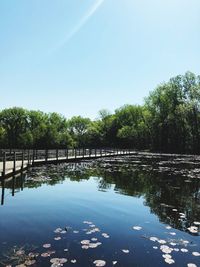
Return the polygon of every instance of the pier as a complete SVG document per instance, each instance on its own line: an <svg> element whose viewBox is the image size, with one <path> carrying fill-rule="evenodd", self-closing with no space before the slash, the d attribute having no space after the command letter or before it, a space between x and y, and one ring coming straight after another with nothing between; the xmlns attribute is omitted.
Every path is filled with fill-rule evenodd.
<svg viewBox="0 0 200 267"><path fill-rule="evenodd" d="M27 169L27 168L47 164L54 164L84 160L95 159L103 157L111 157L121 155L119 156L135 154L135 151L128 149L119 149L113 148L93 149L78 148L74 149L50 149L40 150L36 149L32 150L0 150L0 179L10 177Z"/></svg>

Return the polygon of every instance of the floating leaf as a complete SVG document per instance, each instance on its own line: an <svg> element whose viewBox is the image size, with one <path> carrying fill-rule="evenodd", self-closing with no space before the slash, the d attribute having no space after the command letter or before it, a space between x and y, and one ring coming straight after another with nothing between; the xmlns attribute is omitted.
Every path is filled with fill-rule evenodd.
<svg viewBox="0 0 200 267"><path fill-rule="evenodd" d="M102 233L102 236L105 238L109 238L110 236L106 233Z"/></svg>
<svg viewBox="0 0 200 267"><path fill-rule="evenodd" d="M160 248L161 251L166 254L170 254L173 250L173 249L165 245L162 245Z"/></svg>
<svg viewBox="0 0 200 267"><path fill-rule="evenodd" d="M63 234L66 234L67 232L68 231L64 230L59 233Z"/></svg>
<svg viewBox="0 0 200 267"><path fill-rule="evenodd" d="M158 240L159 243L162 244L166 244L167 242L166 241L161 239L162 240Z"/></svg>
<svg viewBox="0 0 200 267"><path fill-rule="evenodd" d="M25 251L23 250L18 250L17 252L16 250L16 255L19 256L21 256L25 254Z"/></svg>
<svg viewBox="0 0 200 267"><path fill-rule="evenodd" d="M51 244L44 244L43 247L46 248L50 248L51 246Z"/></svg>
<svg viewBox="0 0 200 267"><path fill-rule="evenodd" d="M36 260L26 260L25 263L26 266L30 266L36 263Z"/></svg>
<svg viewBox="0 0 200 267"><path fill-rule="evenodd" d="M84 245L83 244L82 249L89 249L89 246L88 245Z"/></svg>
<svg viewBox="0 0 200 267"><path fill-rule="evenodd" d="M57 240L61 240L61 237L55 237L54 240L59 241Z"/></svg>
<svg viewBox="0 0 200 267"><path fill-rule="evenodd" d="M94 248L98 247L98 244L96 243L90 243L89 246L89 248Z"/></svg>
<svg viewBox="0 0 200 267"><path fill-rule="evenodd" d="M90 242L90 240L82 240L80 243L83 245L88 245Z"/></svg>
<svg viewBox="0 0 200 267"><path fill-rule="evenodd" d="M175 248L172 250L178 252L180 250L177 248Z"/></svg>
<svg viewBox="0 0 200 267"><path fill-rule="evenodd" d="M170 264L174 264L176 262L174 260L170 258L166 258L165 261L166 263Z"/></svg>
<svg viewBox="0 0 200 267"><path fill-rule="evenodd" d="M157 237L156 237L150 237L149 239L154 242L159 240L158 239Z"/></svg>
<svg viewBox="0 0 200 267"><path fill-rule="evenodd" d="M95 260L93 263L97 266L99 267L107 265L105 264L107 263L103 260Z"/></svg>
<svg viewBox="0 0 200 267"><path fill-rule="evenodd" d="M42 252L41 257L47 258L45 257L50 257L50 254L48 253L43 253Z"/></svg>
<svg viewBox="0 0 200 267"><path fill-rule="evenodd" d="M128 254L129 252L129 250L123 249L122 248L122 252L125 252L123 253Z"/></svg>
<svg viewBox="0 0 200 267"><path fill-rule="evenodd" d="M177 234L174 232L170 232L169 234L174 236L175 235Z"/></svg>
<svg viewBox="0 0 200 267"><path fill-rule="evenodd" d="M53 231L56 233L60 233L62 230L62 228L58 228Z"/></svg>
<svg viewBox="0 0 200 267"><path fill-rule="evenodd" d="M142 229L142 227L138 226L134 226L133 229L138 231Z"/></svg>
<svg viewBox="0 0 200 267"><path fill-rule="evenodd" d="M166 259L169 258L167 259L171 259L173 257L169 254L163 254L162 257Z"/></svg>
<svg viewBox="0 0 200 267"><path fill-rule="evenodd" d="M198 228L195 226L189 226L191 227L187 228L191 233L198 233Z"/></svg>
<svg viewBox="0 0 200 267"><path fill-rule="evenodd" d="M188 249L182 248L179 250L184 253L187 253L188 251Z"/></svg>
<svg viewBox="0 0 200 267"><path fill-rule="evenodd" d="M192 255L198 257L196 256L200 256L200 253L198 252L192 252Z"/></svg>

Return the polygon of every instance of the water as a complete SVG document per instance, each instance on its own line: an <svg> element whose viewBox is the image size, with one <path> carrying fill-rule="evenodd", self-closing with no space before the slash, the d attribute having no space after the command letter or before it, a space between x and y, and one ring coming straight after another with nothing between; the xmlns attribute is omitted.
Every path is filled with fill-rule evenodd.
<svg viewBox="0 0 200 267"><path fill-rule="evenodd" d="M49 263L52 258L65 258L69 261L62 266L79 266L83 267L96 266L94 260L103 260L106 266L119 266L123 267L144 266L166 266L170 263L174 266L187 266L190 262L200 267L200 242L198 221L200 221L200 184L198 162L197 158L148 156L143 157L127 157L112 159L100 160L96 162L85 162L81 164L68 164L34 168L25 175L11 179L2 184L3 188L2 205L0 209L0 266L10 265L23 267L34 262L33 266L60 266L62 265ZM89 240L94 248L83 247L82 240ZM60 227L65 233L53 232ZM164 254L173 259L165 262ZM51 244L51 248L43 248L43 244ZM195 233L191 233L191 226L196 226ZM54 240L55 237L61 237L61 240ZM26 261L26 265L22 264Z"/></svg>

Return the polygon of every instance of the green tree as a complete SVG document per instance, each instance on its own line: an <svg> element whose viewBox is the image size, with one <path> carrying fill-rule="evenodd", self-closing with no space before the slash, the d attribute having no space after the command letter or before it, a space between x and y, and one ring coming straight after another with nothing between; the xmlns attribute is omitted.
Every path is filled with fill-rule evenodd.
<svg viewBox="0 0 200 267"><path fill-rule="evenodd" d="M80 116L73 116L68 122L68 127L69 131L73 138L76 143L76 146L79 147L85 146L85 145L87 141L87 135L89 128L91 124L91 120L88 118L84 118Z"/></svg>
<svg viewBox="0 0 200 267"><path fill-rule="evenodd" d="M27 112L25 109L21 108L13 107L15 108L4 109L0 114L0 127L4 129L5 131L5 135L8 142L7 144L9 148L15 148L23 146L24 143L26 143L25 136L26 131L28 126L28 119Z"/></svg>

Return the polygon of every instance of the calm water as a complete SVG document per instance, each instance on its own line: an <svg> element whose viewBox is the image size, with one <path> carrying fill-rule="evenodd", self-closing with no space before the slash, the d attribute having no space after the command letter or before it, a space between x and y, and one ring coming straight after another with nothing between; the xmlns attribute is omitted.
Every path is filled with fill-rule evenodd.
<svg viewBox="0 0 200 267"><path fill-rule="evenodd" d="M148 156L144 159L136 157L100 160L96 162L85 162L81 164L69 164L31 169L27 174L2 183L2 205L0 209L0 266L12 265L21 267L34 263L32 266L60 266L62 265L49 263L52 258L65 258L69 261L62 266L71 266L84 267L95 266L94 260L102 260L106 262L106 266L119 266L123 267L144 266L166 266L170 263L174 266L193 266L187 264L192 263L200 267L200 239L199 235L200 207L200 172L198 159L193 158L163 157L157 156L153 158ZM51 244L51 248L44 248L43 244Z"/></svg>

